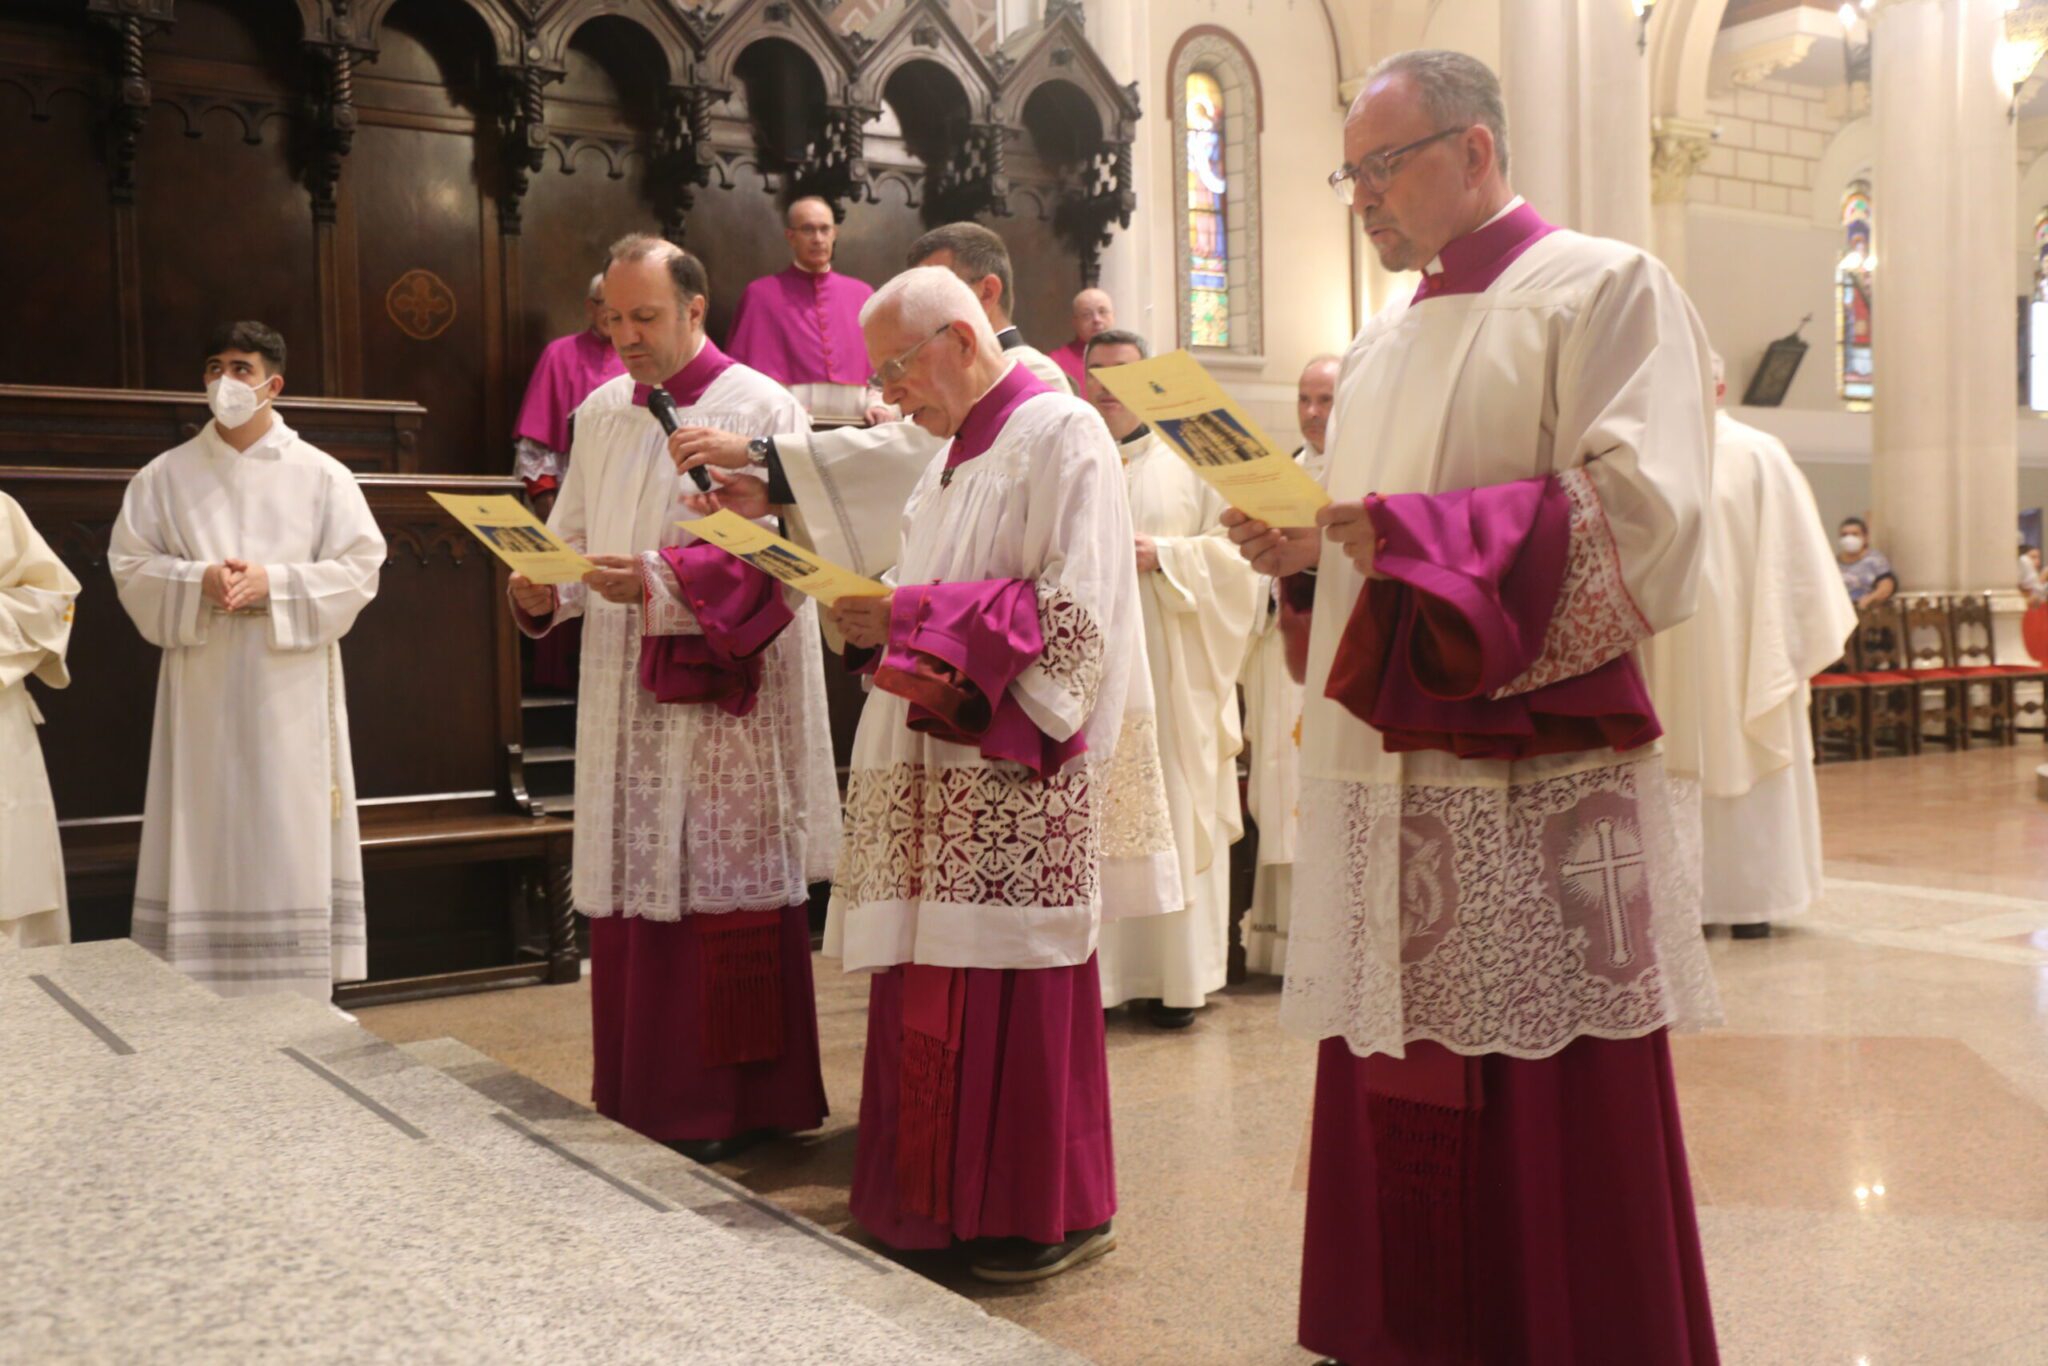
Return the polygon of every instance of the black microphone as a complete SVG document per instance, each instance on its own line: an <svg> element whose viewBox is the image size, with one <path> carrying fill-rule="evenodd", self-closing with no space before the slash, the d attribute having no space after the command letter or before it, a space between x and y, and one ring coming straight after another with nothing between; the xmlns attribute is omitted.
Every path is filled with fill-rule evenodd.
<svg viewBox="0 0 2048 1366"><path fill-rule="evenodd" d="M654 386L648 396L648 408L665 432L672 435L678 430L677 408L674 399L663 387ZM702 491L713 492L713 484L702 465L689 470L690 476Z"/></svg>

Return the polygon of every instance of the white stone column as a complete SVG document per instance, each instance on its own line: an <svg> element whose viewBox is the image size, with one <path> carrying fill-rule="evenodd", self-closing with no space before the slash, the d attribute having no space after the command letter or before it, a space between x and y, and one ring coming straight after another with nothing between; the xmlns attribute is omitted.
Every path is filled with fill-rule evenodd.
<svg viewBox="0 0 2048 1366"><path fill-rule="evenodd" d="M1514 0L1501 6L1503 81L1509 111L1512 182L1537 210L1555 224L1648 247L1651 240L1650 177L1650 100L1647 56L1637 50L1638 25L1626 0Z"/></svg>
<svg viewBox="0 0 2048 1366"><path fill-rule="evenodd" d="M996 11L998 40L1005 40L1013 34L1038 22L1042 12L1042 0L996 0Z"/></svg>
<svg viewBox="0 0 2048 1366"><path fill-rule="evenodd" d="M2017 516L2015 325L2009 278L1990 264L2010 259L2017 147L1993 64L2004 12L1998 0L1887 0L1874 16L1872 85L1876 148L1873 190L1875 375L1872 536L1891 556L1908 591L1980 590L2010 585Z"/></svg>
<svg viewBox="0 0 2048 1366"><path fill-rule="evenodd" d="M1101 259L1101 286L1115 302L1118 326L1139 332L1162 347L1170 347L1178 324L1176 315L1168 314L1162 329L1153 305L1158 296L1143 240L1143 222L1145 213L1171 213L1171 205L1150 203L1153 151L1162 138L1161 127L1171 128L1174 110L1170 102L1176 96L1151 69L1149 0L1087 0L1085 15L1089 39L1118 83L1139 82L1143 114L1133 133L1134 184L1140 201L1131 229L1116 229Z"/></svg>

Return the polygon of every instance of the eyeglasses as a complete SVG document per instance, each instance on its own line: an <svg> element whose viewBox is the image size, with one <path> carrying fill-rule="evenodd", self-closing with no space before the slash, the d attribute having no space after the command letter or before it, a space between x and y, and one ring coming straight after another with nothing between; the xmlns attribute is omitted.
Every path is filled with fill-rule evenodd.
<svg viewBox="0 0 2048 1366"><path fill-rule="evenodd" d="M1329 175L1327 182L1338 200L1348 206L1354 201L1354 184L1362 183L1372 194L1384 194L1408 155L1432 143L1468 131L1468 126L1445 129L1403 146L1369 155L1356 165L1347 163Z"/></svg>
<svg viewBox="0 0 2048 1366"><path fill-rule="evenodd" d="M873 389L882 389L899 382L905 377L911 359L925 346L949 330L950 324L942 326L910 348L899 355L883 362L875 373L868 376L867 385Z"/></svg>

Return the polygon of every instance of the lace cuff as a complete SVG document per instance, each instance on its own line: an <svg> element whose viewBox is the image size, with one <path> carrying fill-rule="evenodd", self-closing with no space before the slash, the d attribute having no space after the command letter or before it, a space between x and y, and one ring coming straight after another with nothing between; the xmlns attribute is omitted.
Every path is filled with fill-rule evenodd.
<svg viewBox="0 0 2048 1366"><path fill-rule="evenodd" d="M1627 590L1613 533L1589 475L1582 467L1555 476L1570 503L1569 548L1561 587L1538 655L1527 669L1495 692L1496 697L1511 697L1591 672L1624 655L1655 633Z"/></svg>
<svg viewBox="0 0 2048 1366"><path fill-rule="evenodd" d="M1105 668L1105 647L1100 627L1094 615L1066 590L1041 584L1037 586L1037 609L1043 649L1038 661L1020 675L1016 686L1020 694L1035 706L1034 710L1070 734L1080 731L1094 711Z"/></svg>

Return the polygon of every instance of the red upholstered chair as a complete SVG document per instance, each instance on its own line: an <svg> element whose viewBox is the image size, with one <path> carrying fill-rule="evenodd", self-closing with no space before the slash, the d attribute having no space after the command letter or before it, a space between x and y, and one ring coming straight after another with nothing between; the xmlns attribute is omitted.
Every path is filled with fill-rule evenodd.
<svg viewBox="0 0 2048 1366"><path fill-rule="evenodd" d="M2048 721L2048 667L2037 663L2000 664L1997 660L1993 619L1988 595L1962 595L1951 600L1951 628L1956 670L1965 676L1965 721L1972 735L1979 734L1979 721L1996 738L2007 744L2015 744L2022 715Z"/></svg>
<svg viewBox="0 0 2048 1366"><path fill-rule="evenodd" d="M1809 714L1815 763L1869 758L1867 690L1854 665L1855 638L1853 633L1843 646L1843 659L1810 680Z"/></svg>
<svg viewBox="0 0 2048 1366"><path fill-rule="evenodd" d="M1969 732L1965 722L1965 698L1964 675L1956 669L1948 601L1938 595L1914 594L1901 599L1907 675L1920 685L1916 693L1916 750L1929 738L1951 750L1968 749Z"/></svg>
<svg viewBox="0 0 2048 1366"><path fill-rule="evenodd" d="M1908 669L1905 642L1905 619L1896 598L1860 613L1852 644L1856 676L1865 689L1865 755L1872 758L1887 753L1900 757L1919 753L1921 742L1919 683Z"/></svg>

